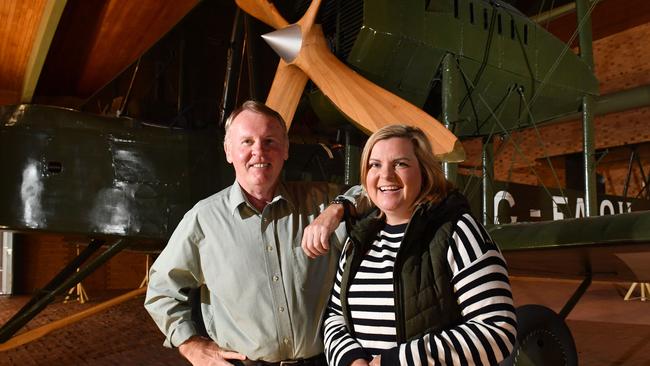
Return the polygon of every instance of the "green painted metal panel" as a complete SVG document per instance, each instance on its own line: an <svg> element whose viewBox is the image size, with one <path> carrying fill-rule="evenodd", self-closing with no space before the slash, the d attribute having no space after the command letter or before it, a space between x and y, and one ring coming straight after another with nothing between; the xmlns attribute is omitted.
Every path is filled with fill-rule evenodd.
<svg viewBox="0 0 650 366"><path fill-rule="evenodd" d="M445 54L452 53L458 58L465 81L465 97L459 111L460 123L454 132L461 137L487 134L531 126L531 119L541 122L579 110L582 95L598 93L598 82L587 66L560 41L507 4L497 1L458 0L458 13L454 12L454 1L431 1L427 10L421 1L365 1L363 24L348 59L349 64L369 79L421 107L427 102L433 80Z"/></svg>
<svg viewBox="0 0 650 366"><path fill-rule="evenodd" d="M490 229L490 234L504 251L547 248L554 248L572 246L597 245L627 243L650 243L650 211L636 212L603 216L531 223L521 223L501 225Z"/></svg>
<svg viewBox="0 0 650 366"><path fill-rule="evenodd" d="M129 236L161 241L167 238L185 212L198 200L232 183L234 176L229 166L214 162L225 162L219 135L213 131L191 132L150 126L131 119L101 117L66 109L33 105L0 106L0 161L6 175L0 182L0 204L11 209L0 210L0 225L11 230L39 230L85 235Z"/></svg>
<svg viewBox="0 0 650 366"><path fill-rule="evenodd" d="M399 86L399 95L416 105L423 106L426 102L430 92L431 86L440 69L444 57L446 52L436 48L420 43L413 51L406 67L402 67L403 73Z"/></svg>
<svg viewBox="0 0 650 366"><path fill-rule="evenodd" d="M399 45L399 38L389 34L377 32L371 28L365 27L361 30L353 48L348 58L349 63L363 75L381 86L385 83L384 81L387 76L388 66L393 56L393 50Z"/></svg>

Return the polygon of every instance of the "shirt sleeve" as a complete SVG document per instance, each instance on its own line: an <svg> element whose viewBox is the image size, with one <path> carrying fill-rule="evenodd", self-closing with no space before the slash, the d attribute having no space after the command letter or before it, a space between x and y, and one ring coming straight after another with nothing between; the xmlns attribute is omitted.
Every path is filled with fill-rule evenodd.
<svg viewBox="0 0 650 366"><path fill-rule="evenodd" d="M369 199L365 193L364 195L363 189L361 185L356 185L351 187L345 192L337 196L336 198L344 199L348 201L353 204L356 210L357 216L362 217L369 213L372 210L373 206L372 202Z"/></svg>
<svg viewBox="0 0 650 366"><path fill-rule="evenodd" d="M188 296L190 289L199 287L203 282L202 273L200 269L200 264L198 245L203 235L194 210L190 210L185 216L172 235L167 245L153 264L149 273L149 281L144 306L158 327L165 335L164 346L169 347L177 347L192 336L197 334L195 324L191 317L191 309Z"/></svg>
<svg viewBox="0 0 650 366"><path fill-rule="evenodd" d="M438 365L451 364L474 365L492 365L497 364L511 353L514 345L516 334L516 316L505 261L499 249L492 241L483 227L469 215L465 214L457 223L447 255L447 260L452 272L452 283L460 308L464 323L438 333L430 333L382 353L382 365Z"/></svg>
<svg viewBox="0 0 650 366"><path fill-rule="evenodd" d="M337 272L329 303L326 312L323 326L324 328L324 347L328 365L341 366L347 366L353 361L360 358L370 361L372 358L350 334L346 325L342 312L340 297L340 290L342 275L346 260L346 255L344 250L340 258Z"/></svg>

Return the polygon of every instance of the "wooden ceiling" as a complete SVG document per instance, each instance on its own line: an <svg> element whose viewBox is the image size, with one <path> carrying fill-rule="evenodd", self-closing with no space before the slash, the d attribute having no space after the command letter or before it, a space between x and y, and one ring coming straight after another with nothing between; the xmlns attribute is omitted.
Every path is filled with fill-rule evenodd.
<svg viewBox="0 0 650 366"><path fill-rule="evenodd" d="M47 0L35 0L33 1L0 1L0 46L0 104L16 103L20 100L22 91L23 82L27 73L27 66Z"/></svg>
<svg viewBox="0 0 650 366"><path fill-rule="evenodd" d="M1 0L0 5L0 105L24 102L54 101L67 99L81 101L92 95L123 71L181 20L200 1L196 0L161 1L157 0ZM593 14L594 40L640 24L650 22L650 0L601 0ZM547 24L548 29L562 39L567 40L575 28L575 14L570 13ZM518 0L516 5L520 7L533 8L538 0ZM231 18L233 14L220 14L216 22Z"/></svg>
<svg viewBox="0 0 650 366"><path fill-rule="evenodd" d="M170 1L148 0L129 1L121 0L2 0L0 4L0 81L0 104L10 104L22 102L31 102L34 95L67 97L85 99L99 89L132 63L177 23L197 4L199 0L178 0Z"/></svg>

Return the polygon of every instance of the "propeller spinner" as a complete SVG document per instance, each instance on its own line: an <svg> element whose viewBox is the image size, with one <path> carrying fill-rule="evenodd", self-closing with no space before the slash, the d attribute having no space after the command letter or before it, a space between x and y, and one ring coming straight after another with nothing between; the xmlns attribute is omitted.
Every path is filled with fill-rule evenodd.
<svg viewBox="0 0 650 366"><path fill-rule="evenodd" d="M272 3L267 0L235 0L239 7L252 16L279 30L262 36L281 57L271 89L265 104L281 113L289 128L308 78L312 80L339 110L364 131L371 133L386 125L397 123L402 123L420 127L427 135L432 145L434 154L443 161L454 162L464 161L465 154L461 144L453 133L446 128L438 121L414 105L366 79L351 69L332 54L327 44L320 25L315 25L314 22L321 0L314 0L298 23L290 25L282 17Z"/></svg>

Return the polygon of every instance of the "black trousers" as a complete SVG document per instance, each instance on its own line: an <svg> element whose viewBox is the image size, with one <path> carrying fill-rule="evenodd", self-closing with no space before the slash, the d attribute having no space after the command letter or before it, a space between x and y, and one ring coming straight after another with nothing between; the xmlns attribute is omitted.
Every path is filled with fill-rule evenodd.
<svg viewBox="0 0 650 366"><path fill-rule="evenodd" d="M326 360L324 354L320 354L310 358L304 359L287 361L277 362L273 362L257 361L247 360L243 361L235 360L228 361L232 363L236 366L301 366L326 366Z"/></svg>

